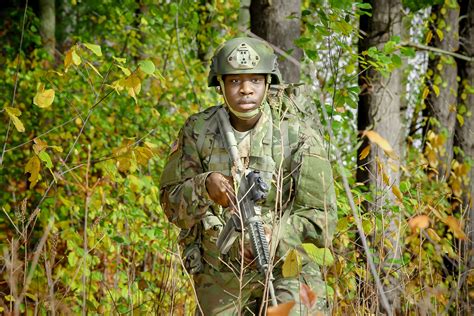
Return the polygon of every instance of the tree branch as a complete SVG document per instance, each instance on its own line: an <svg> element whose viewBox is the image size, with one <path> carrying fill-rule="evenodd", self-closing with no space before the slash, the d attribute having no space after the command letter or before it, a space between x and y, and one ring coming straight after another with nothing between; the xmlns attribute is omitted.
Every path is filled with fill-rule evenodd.
<svg viewBox="0 0 474 316"><path fill-rule="evenodd" d="M426 45L410 42L401 42L401 46L408 47L412 47L421 50L431 51L435 53L445 55L449 55L459 59L464 60L469 62L473 62L474 58L460 54L452 52L438 48Z"/></svg>

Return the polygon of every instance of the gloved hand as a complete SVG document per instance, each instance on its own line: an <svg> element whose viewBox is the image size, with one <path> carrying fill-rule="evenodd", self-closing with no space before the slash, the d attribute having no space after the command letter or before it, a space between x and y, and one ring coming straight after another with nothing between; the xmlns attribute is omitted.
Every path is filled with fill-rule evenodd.
<svg viewBox="0 0 474 316"><path fill-rule="evenodd" d="M233 178L222 174L217 172L211 172L206 179L206 188L210 198L216 203L224 207L230 207L235 210L236 206L235 201L236 201L235 194L233 186Z"/></svg>

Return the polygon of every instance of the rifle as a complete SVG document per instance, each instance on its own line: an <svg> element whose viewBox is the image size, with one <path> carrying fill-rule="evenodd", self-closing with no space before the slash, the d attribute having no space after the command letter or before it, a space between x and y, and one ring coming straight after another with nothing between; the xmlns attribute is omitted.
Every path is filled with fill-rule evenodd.
<svg viewBox="0 0 474 316"><path fill-rule="evenodd" d="M253 171L246 175L240 158L234 133L232 130L228 115L224 108L217 110L219 128L223 136L227 150L231 158L236 169L236 176L238 183L237 201L239 205L240 214L234 213L225 225L217 240L217 245L221 254L226 254L236 239L242 232L242 222L244 225L244 229L249 232L250 239L258 270L266 277L269 272L268 287L270 296L272 301L272 305L276 306L277 304L272 281L273 277L270 270L270 259L269 246L264 231L261 217L255 210L255 204L265 199L268 191L268 187L261 177L259 171Z"/></svg>

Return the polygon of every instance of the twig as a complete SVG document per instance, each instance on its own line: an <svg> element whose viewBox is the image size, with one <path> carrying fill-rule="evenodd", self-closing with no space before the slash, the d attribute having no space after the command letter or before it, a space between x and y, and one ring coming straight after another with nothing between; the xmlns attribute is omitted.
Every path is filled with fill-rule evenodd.
<svg viewBox="0 0 474 316"><path fill-rule="evenodd" d="M16 230L19 235L23 237L23 235L19 230L18 228L8 214L4 208L3 206L2 209L5 214L8 218Z"/></svg>
<svg viewBox="0 0 474 316"><path fill-rule="evenodd" d="M25 5L23 18L22 29L20 40L20 45L17 58L17 62L15 76L14 90L13 93L11 106L13 107L14 105L18 83L18 78L20 62L21 51L23 42L24 32L26 20L26 14L28 6L28 0L26 0ZM8 140L9 134L11 127L11 122L13 121L9 117L9 121L6 134L0 159L0 166L2 166L5 152L6 146Z"/></svg>
<svg viewBox="0 0 474 316"><path fill-rule="evenodd" d="M51 216L48 225L45 230L39 242L35 252L27 278L25 282L21 293L15 301L15 305L14 314L19 316L20 306L27 292L35 271L41 253L45 244L50 231L52 229L54 221L54 216Z"/></svg>
<svg viewBox="0 0 474 316"><path fill-rule="evenodd" d="M177 253L173 253L172 251L165 249L165 250L178 258L183 271L188 279L191 281L190 283L193 290L194 296L195 294L196 302L197 306L200 312L200 315L204 315L203 311L197 298L197 294L194 283L191 276L189 274L185 267L184 263L180 254L181 253L181 249L178 243L177 248L178 252Z"/></svg>
<svg viewBox="0 0 474 316"><path fill-rule="evenodd" d="M87 266L88 244L88 238L87 234L88 222L88 209L90 201L89 182L90 161L91 149L90 144L88 147L88 156L86 172L85 187L85 205L84 216L83 239L83 252L84 250L83 259L83 274L82 278L83 292L83 301L82 312L84 316L87 315L87 306L86 302L87 294L87 289L86 285L87 279Z"/></svg>
<svg viewBox="0 0 474 316"><path fill-rule="evenodd" d="M175 16L175 22L176 36L177 42L178 54L180 58L180 60L184 68L186 75L187 76L192 88L196 104L200 105L199 106L199 109L201 109L201 105L195 89L195 85L191 76L185 63L181 52L181 48L179 36L179 25L178 21L179 15L179 8L181 4L181 1L180 1L177 8Z"/></svg>
<svg viewBox="0 0 474 316"><path fill-rule="evenodd" d="M365 236L360 217L357 211L357 208L354 202L354 198L352 194L346 174L344 164L342 160L340 152L336 144L333 142L334 153L336 154L336 159L340 169L340 173L342 180L344 189L346 194L348 198L349 205L352 211L353 216L365 251L368 264L374 278L376 287L379 292L380 297L382 305L385 310L389 316L393 315L391 307L385 294L383 286L381 282L368 245L367 240ZM324 100L320 100L321 104L321 108L325 119L327 123L329 119L326 109L324 105L325 104ZM331 139L336 139L330 125L326 125L327 130Z"/></svg>
<svg viewBox="0 0 474 316"><path fill-rule="evenodd" d="M435 53L445 55L449 55L459 59L464 60L469 62L473 62L474 61L474 57L471 57L456 53L430 46L411 42L400 42L401 46L417 48L417 49L435 52Z"/></svg>

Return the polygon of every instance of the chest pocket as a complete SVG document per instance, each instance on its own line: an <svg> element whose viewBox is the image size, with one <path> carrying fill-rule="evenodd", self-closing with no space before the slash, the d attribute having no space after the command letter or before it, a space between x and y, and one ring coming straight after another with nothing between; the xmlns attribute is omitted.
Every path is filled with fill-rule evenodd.
<svg viewBox="0 0 474 316"><path fill-rule="evenodd" d="M204 159L203 162L204 167L208 170L205 171L214 171L219 172L227 176L231 176L231 160L229 155L223 143L220 136L215 136L215 138L213 141L213 145L208 154Z"/></svg>

